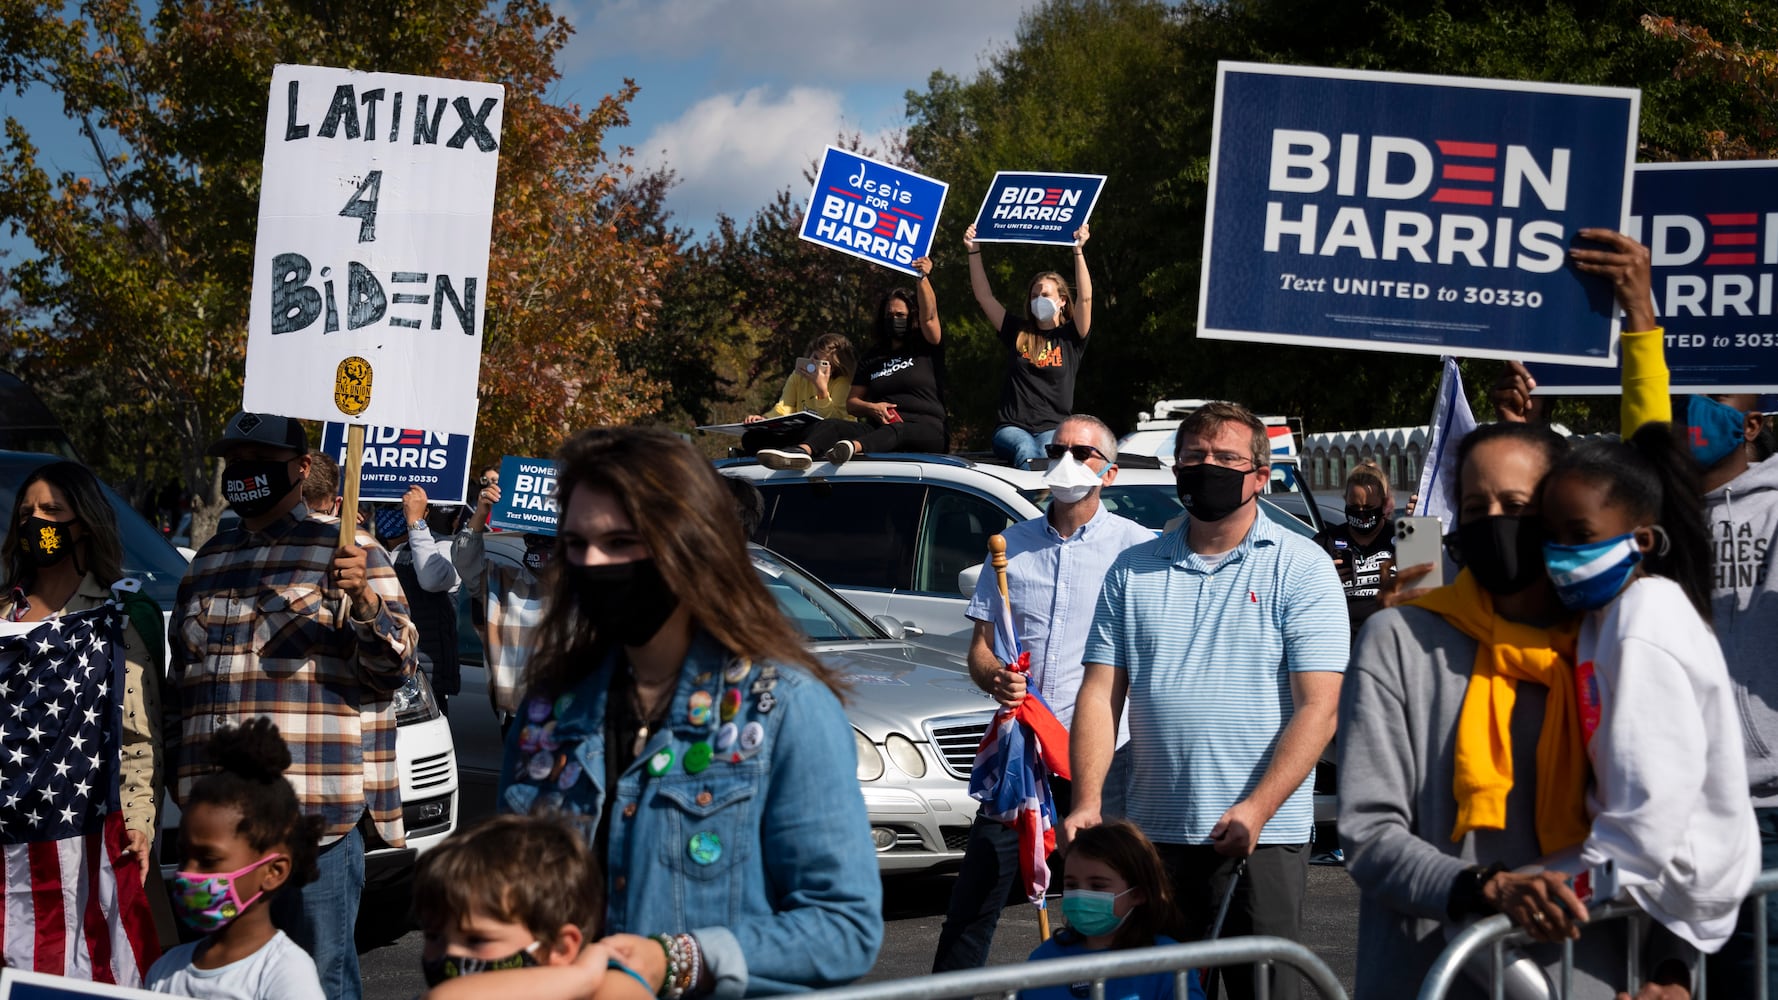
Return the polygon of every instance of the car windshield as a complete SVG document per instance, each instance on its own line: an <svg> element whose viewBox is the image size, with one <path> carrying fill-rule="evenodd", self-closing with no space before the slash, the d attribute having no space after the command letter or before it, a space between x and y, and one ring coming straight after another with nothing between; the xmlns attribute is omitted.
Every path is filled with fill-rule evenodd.
<svg viewBox="0 0 1778 1000"><path fill-rule="evenodd" d="M861 614L823 584L769 550L756 546L749 546L749 554L761 580L786 616L814 642L883 639L883 634Z"/></svg>
<svg viewBox="0 0 1778 1000"><path fill-rule="evenodd" d="M1174 485L1160 483L1131 485L1115 485L1102 488L1100 498L1108 510L1158 532L1165 530L1166 524L1185 512ZM1261 495L1260 508L1271 520L1304 537L1313 537L1313 531L1299 519L1282 510L1270 501L1270 495ZM1025 491L1025 496L1040 508L1046 509L1051 497L1047 490Z"/></svg>
<svg viewBox="0 0 1778 1000"><path fill-rule="evenodd" d="M164 611L173 608L178 584L186 569L186 561L154 528L119 495L101 482L103 493L116 514L123 552L123 573L142 582L144 592L158 603ZM0 454L0 523L11 525L13 521L13 505L19 486L34 468L59 459L52 456L23 453Z"/></svg>

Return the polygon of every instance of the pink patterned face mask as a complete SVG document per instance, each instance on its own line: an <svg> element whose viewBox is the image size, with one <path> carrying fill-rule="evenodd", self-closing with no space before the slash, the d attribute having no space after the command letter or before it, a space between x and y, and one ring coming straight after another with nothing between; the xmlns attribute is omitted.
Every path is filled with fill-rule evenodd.
<svg viewBox="0 0 1778 1000"><path fill-rule="evenodd" d="M241 900L236 889L235 880L284 855L270 854L232 873L202 873L179 871L174 875L171 896L177 917L195 930L207 934L220 930L265 895L263 890L245 901Z"/></svg>

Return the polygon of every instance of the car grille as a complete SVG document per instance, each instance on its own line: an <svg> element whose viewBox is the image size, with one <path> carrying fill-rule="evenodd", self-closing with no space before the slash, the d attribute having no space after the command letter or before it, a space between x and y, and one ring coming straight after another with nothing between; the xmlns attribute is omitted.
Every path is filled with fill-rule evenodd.
<svg viewBox="0 0 1778 1000"><path fill-rule="evenodd" d="M941 831L947 851L960 852L967 848L970 836L970 827L943 827Z"/></svg>
<svg viewBox="0 0 1778 1000"><path fill-rule="evenodd" d="M453 772L452 752L447 751L436 755L416 758L413 762L411 772L411 784L416 791L448 784Z"/></svg>
<svg viewBox="0 0 1778 1000"><path fill-rule="evenodd" d="M987 727L993 716L993 712L979 712L966 715L942 717L927 720L924 726L928 738L935 748L947 772L958 778L967 779L971 772L975 756Z"/></svg>

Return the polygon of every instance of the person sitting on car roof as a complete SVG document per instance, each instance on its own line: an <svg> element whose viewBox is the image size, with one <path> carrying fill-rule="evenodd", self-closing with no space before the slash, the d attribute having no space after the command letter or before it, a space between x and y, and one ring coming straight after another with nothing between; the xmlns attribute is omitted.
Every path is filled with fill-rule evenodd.
<svg viewBox="0 0 1778 1000"><path fill-rule="evenodd" d="M838 465L862 453L909 452L944 452L947 446L943 384L942 334L934 293L928 278L933 263L923 256L912 263L921 273L915 289L895 288L886 293L878 306L874 350L859 367L847 399L847 411L869 423L867 428L852 420L826 419L812 427L800 445L789 448L760 450L760 464L776 469L808 469L817 454Z"/></svg>
<svg viewBox="0 0 1778 1000"><path fill-rule="evenodd" d="M842 419L846 417L852 377L857 368L856 356L849 340L841 334L828 333L817 336L810 342L788 377L778 402L765 414L747 416L743 422L752 425L774 418L809 412L825 419ZM785 427L754 427L743 434L741 444L742 454L753 455L765 448L782 449L793 448L804 440L813 424L798 424Z"/></svg>

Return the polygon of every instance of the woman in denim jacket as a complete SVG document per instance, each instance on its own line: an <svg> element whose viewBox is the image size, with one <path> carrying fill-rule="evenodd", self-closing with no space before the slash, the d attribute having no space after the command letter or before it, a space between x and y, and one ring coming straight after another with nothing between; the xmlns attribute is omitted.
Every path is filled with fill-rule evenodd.
<svg viewBox="0 0 1778 1000"><path fill-rule="evenodd" d="M644 428L589 429L566 443L558 457L559 533L540 640L529 667L519 716L508 734L499 803L503 811L557 810L572 816L606 868L608 942L666 998L742 997L840 985L870 970L882 940L881 888L855 768L854 743L832 672L815 659L762 585L748 557L730 495L709 463L676 435Z"/></svg>

